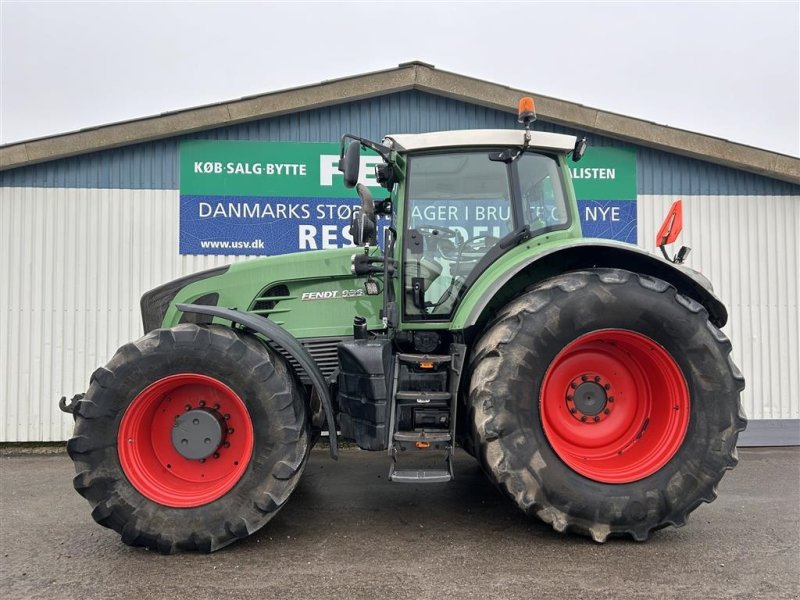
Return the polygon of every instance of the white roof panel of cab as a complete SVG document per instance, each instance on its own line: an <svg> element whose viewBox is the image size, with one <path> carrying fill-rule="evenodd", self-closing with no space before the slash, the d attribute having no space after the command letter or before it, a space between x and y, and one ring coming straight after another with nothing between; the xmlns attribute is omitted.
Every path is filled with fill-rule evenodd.
<svg viewBox="0 0 800 600"><path fill-rule="evenodd" d="M478 129L480 130L459 130L413 134L386 135L386 142L391 141L394 149L400 151L411 151L455 147L482 146L500 146L507 147L522 146L524 142L524 130L501 129L495 130ZM568 151L574 148L576 137L568 135L532 131L529 147L563 151Z"/></svg>

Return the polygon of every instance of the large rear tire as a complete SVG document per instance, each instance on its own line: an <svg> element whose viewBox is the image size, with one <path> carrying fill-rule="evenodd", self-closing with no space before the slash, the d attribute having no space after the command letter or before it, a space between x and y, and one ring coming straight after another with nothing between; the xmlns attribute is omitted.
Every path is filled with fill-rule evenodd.
<svg viewBox="0 0 800 600"><path fill-rule="evenodd" d="M601 269L562 274L538 285L506 306L485 331L473 350L469 399L473 441L486 474L526 512L537 516L559 531L576 531L602 543L609 535L628 534L641 542L653 531L668 525L683 526L690 511L716 498L716 486L726 470L736 466L736 437L747 425L738 400L745 380L730 358L731 342L709 321L705 309L661 280L620 270Z"/></svg>
<svg viewBox="0 0 800 600"><path fill-rule="evenodd" d="M75 408L75 434L67 446L76 468L75 489L91 503L95 521L120 533L125 544L147 547L166 554L181 550L215 551L260 529L283 506L299 480L309 452L309 428L300 385L283 360L253 337L225 327L185 324L169 329L157 330L119 349L107 366L93 373L89 390ZM193 422L202 435L193 434ZM193 452L201 458L186 457ZM186 430L187 435L173 433Z"/></svg>

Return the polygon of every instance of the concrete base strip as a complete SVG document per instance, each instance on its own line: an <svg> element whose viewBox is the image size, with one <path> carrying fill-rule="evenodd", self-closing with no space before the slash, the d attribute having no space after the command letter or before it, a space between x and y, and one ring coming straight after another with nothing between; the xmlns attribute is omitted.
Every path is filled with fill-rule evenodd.
<svg viewBox="0 0 800 600"><path fill-rule="evenodd" d="M800 419L760 419L758 420L750 420L746 430L739 434L738 447L796 446L800 446Z"/></svg>

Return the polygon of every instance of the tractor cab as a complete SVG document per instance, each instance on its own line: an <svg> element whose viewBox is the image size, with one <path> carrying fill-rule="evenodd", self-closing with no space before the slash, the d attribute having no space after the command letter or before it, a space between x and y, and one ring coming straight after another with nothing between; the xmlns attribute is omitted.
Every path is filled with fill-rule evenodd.
<svg viewBox="0 0 800 600"><path fill-rule="evenodd" d="M566 135L529 131L529 127L535 116L531 99L522 99L519 120L526 125L524 130L467 130L387 136L380 144L348 134L343 136L340 166L347 187L355 187L362 204L353 214L351 232L356 246L373 246L379 241L377 216L383 214L391 219L382 239L385 257L389 260L389 278L396 277L400 307L389 297L386 314L387 325L413 328L415 323L449 321L465 293L498 258L528 241L548 234L548 239L581 238L578 213L567 164L569 153L576 162L587 148L585 140ZM375 151L385 160L375 168L375 180L392 193L390 198L376 202L363 181L359 157L362 147ZM359 275L378 273L380 260L354 258L353 273Z"/></svg>
<svg viewBox="0 0 800 600"><path fill-rule="evenodd" d="M548 147L525 150L515 161L505 157L515 148L507 145L502 151L491 147L455 146L408 155L403 205L404 316L409 319L442 320L450 316L467 283L473 281L503 250L512 248L523 241L548 232L569 229L575 213L565 180L567 176L560 167L558 154ZM395 144L413 146L416 136L395 136ZM514 132L518 139L509 141L523 142L521 132ZM508 136L500 131L496 142Z"/></svg>

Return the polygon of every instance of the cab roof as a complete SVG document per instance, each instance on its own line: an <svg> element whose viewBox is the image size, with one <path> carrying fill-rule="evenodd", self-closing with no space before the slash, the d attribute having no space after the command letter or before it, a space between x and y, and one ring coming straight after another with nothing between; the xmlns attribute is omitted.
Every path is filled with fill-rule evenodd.
<svg viewBox="0 0 800 600"><path fill-rule="evenodd" d="M442 148L480 146L485 147L490 146L513 147L522 146L524 142L524 130L502 129L490 130L482 129L474 130L459 130L414 134L399 134L386 136L384 143L398 151L412 151ZM543 132L531 131L531 139L528 147L559 151L569 151L574 148L576 140L575 136Z"/></svg>

